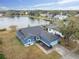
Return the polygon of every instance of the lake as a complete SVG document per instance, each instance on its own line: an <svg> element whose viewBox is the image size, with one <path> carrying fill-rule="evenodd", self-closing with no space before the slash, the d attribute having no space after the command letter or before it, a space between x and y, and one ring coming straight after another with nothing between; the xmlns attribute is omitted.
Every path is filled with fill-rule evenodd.
<svg viewBox="0 0 79 59"><path fill-rule="evenodd" d="M48 22L43 20L33 19L35 20L28 18L30 17L13 17L15 18L7 17L1 17L0 20L0 29L5 28L7 28L11 26L17 26L18 30L20 28L24 28L29 26L33 26L46 25L50 23Z"/></svg>

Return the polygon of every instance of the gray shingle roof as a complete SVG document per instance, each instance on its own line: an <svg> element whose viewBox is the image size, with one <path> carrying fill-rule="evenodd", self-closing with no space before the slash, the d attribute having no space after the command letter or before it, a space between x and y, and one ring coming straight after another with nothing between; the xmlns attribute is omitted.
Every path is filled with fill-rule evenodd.
<svg viewBox="0 0 79 59"><path fill-rule="evenodd" d="M40 34L41 30L42 32L42 27L38 26L34 26L36 27L30 27L21 29L21 32L24 33L25 36L30 35L34 35L32 36L39 34Z"/></svg>
<svg viewBox="0 0 79 59"><path fill-rule="evenodd" d="M42 33L40 35L42 39L40 40L42 41L47 45L49 46L52 41L53 43L53 41L58 39L60 38L56 35L51 34L53 33L47 33L49 32L42 31Z"/></svg>
<svg viewBox="0 0 79 59"><path fill-rule="evenodd" d="M36 26L34 27L30 27L21 29L16 32L19 32L19 35L18 35L23 43L23 41L26 41L22 38L28 37L27 38L31 36L40 36L41 37L40 41L41 41L47 45L48 46L50 46L50 43L54 40L58 39L57 36L49 33L42 29L44 28L40 26Z"/></svg>

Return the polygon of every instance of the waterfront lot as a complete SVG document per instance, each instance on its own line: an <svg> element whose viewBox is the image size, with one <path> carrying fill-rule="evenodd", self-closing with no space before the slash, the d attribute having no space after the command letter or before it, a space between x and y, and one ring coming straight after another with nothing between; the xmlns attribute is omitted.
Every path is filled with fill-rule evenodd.
<svg viewBox="0 0 79 59"><path fill-rule="evenodd" d="M41 49L40 49L35 45L28 47L24 47L22 43L16 38L16 34L14 30L14 32L10 31L3 31L5 32L0 32L0 38L2 41L1 47L3 48L0 48L3 53L4 54L6 59L59 59L61 56L55 51L51 52L53 53L47 55L42 52Z"/></svg>

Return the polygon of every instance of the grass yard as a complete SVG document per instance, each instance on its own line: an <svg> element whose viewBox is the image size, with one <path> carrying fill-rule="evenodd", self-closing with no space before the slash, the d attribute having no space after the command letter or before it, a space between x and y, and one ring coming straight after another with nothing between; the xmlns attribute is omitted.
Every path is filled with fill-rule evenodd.
<svg viewBox="0 0 79 59"><path fill-rule="evenodd" d="M22 43L16 38L16 33L15 32L11 32L10 30L10 32L6 31L7 32L0 32L0 38L2 38L2 46L1 44L2 49L1 49L4 54L6 58L7 59L59 59L61 56L56 52L55 51L48 55L45 54L41 51L43 50L41 50L35 45L28 47L24 47ZM3 58L3 57L0 58L0 59ZM4 55L0 55L2 56Z"/></svg>
<svg viewBox="0 0 79 59"><path fill-rule="evenodd" d="M0 54L0 59L5 59L4 55L2 54Z"/></svg>

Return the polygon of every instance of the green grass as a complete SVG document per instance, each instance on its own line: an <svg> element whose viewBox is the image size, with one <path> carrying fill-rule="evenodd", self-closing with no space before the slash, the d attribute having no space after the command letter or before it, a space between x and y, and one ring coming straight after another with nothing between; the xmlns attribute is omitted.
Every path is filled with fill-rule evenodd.
<svg viewBox="0 0 79 59"><path fill-rule="evenodd" d="M5 59L5 56L2 54L0 54L0 59Z"/></svg>

